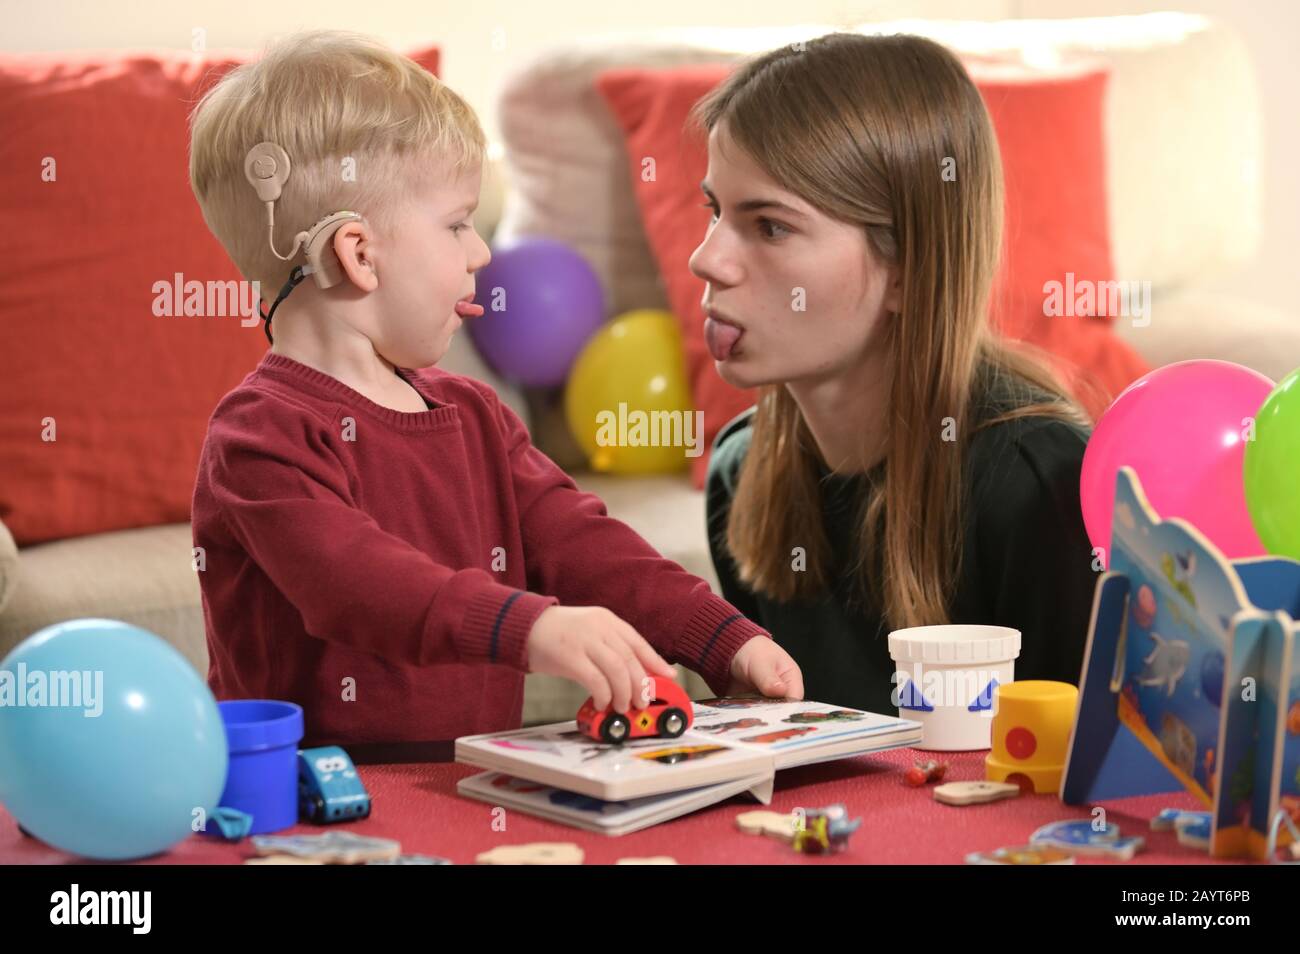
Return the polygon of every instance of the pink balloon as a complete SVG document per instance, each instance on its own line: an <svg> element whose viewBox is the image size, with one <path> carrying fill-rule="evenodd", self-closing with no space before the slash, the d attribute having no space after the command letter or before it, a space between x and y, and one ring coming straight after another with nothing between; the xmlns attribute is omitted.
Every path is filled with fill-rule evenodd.
<svg viewBox="0 0 1300 954"><path fill-rule="evenodd" d="M1199 359L1170 364L1147 373L1119 395L1098 421L1084 455L1079 494L1085 523L1092 545L1110 552L1111 524L1118 468L1125 465L1135 468L1147 498L1162 519L1181 518L1191 523L1231 560L1266 554L1253 526L1246 506L1243 481L1245 419L1253 418L1276 385L1267 376L1232 362Z"/></svg>

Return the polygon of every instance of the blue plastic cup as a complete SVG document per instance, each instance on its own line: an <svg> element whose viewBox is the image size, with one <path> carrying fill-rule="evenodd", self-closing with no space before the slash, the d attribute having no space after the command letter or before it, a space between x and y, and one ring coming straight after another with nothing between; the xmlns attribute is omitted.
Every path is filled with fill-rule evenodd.
<svg viewBox="0 0 1300 954"><path fill-rule="evenodd" d="M232 808L253 816L251 835L283 830L298 823L298 746L304 734L303 710L298 704L273 700L231 700L218 703L228 739L229 766L225 788L218 805Z"/></svg>

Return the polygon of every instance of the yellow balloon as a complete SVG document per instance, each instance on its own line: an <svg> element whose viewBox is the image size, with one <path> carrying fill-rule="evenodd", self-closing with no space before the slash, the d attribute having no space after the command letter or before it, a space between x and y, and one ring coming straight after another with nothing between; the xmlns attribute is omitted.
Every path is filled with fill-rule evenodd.
<svg viewBox="0 0 1300 954"><path fill-rule="evenodd" d="M680 331L675 317L667 311L644 309L618 315L599 329L582 350L571 370L564 395L568 426L595 471L619 474L671 473L685 470L696 450L703 450L702 422L694 410L687 381Z"/></svg>

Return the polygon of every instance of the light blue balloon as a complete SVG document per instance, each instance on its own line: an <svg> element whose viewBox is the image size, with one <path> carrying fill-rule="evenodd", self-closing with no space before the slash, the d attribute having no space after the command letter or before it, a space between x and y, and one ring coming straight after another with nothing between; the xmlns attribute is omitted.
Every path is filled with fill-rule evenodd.
<svg viewBox="0 0 1300 954"><path fill-rule="evenodd" d="M210 690L182 654L154 634L117 620L79 619L50 626L29 637L0 662L0 802L32 835L59 849L96 859L131 859L158 853L186 838L217 807L229 766L225 728ZM47 684L44 704L36 693L42 678Z"/></svg>

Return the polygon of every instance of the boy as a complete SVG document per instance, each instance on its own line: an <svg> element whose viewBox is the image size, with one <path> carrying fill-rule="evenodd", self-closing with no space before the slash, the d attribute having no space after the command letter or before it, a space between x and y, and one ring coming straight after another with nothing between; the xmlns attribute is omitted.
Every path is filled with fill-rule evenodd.
<svg viewBox="0 0 1300 954"><path fill-rule="evenodd" d="M218 698L268 697L298 702L305 709L306 743L439 740L520 726L525 671L575 679L603 705L626 711L644 695L647 675L672 675L666 657L701 672L715 692L750 691L802 698L800 670L767 634L677 565L664 559L531 445L523 423L484 384L434 368L463 319L474 314L474 275L491 256L470 222L478 197L485 138L469 105L431 74L376 42L353 34L314 31L278 43L260 61L235 69L201 99L192 116L190 176L206 221L246 278L281 291L265 320L270 352L212 414L197 476L192 517L195 546L204 548L206 564L200 578L211 663L209 682Z"/></svg>

